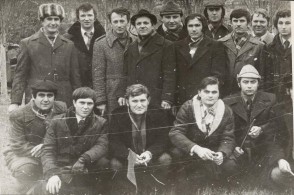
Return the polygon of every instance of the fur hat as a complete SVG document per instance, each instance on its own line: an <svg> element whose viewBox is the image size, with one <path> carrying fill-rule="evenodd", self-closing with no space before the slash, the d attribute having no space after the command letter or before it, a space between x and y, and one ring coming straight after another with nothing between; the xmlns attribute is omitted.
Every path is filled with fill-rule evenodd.
<svg viewBox="0 0 294 195"><path fill-rule="evenodd" d="M225 4L225 0L204 0L203 3L204 7L223 7Z"/></svg>
<svg viewBox="0 0 294 195"><path fill-rule="evenodd" d="M38 16L41 21L43 21L46 17L53 16L58 16L62 22L65 16L65 12L63 7L61 5L54 3L49 3L47 4L43 4L39 6Z"/></svg>
<svg viewBox="0 0 294 195"><path fill-rule="evenodd" d="M57 84L52 81L48 80L40 80L42 81L38 81L31 86L31 90L35 92L40 92L38 91L47 92L53 92L56 96L57 90Z"/></svg>
<svg viewBox="0 0 294 195"><path fill-rule="evenodd" d="M135 26L135 22L137 18L142 17L146 17L150 18L152 24L155 25L156 25L157 21L157 17L156 16L152 14L148 11L144 9L140 9L142 10L139 10L139 12L132 16L131 19L131 23L134 27Z"/></svg>
<svg viewBox="0 0 294 195"><path fill-rule="evenodd" d="M247 78L252 78L261 79L261 77L259 73L255 67L249 64L244 66L243 66L239 74L237 74L237 79L246 77Z"/></svg>
<svg viewBox="0 0 294 195"><path fill-rule="evenodd" d="M180 14L182 17L183 13L182 10L179 4L176 4L176 3L172 1L169 1L165 4L164 4L160 12L160 16L172 14Z"/></svg>

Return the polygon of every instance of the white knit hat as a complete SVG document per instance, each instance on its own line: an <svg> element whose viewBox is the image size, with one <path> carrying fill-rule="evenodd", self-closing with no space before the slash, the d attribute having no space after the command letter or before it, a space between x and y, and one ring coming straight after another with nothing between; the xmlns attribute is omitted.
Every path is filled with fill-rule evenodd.
<svg viewBox="0 0 294 195"><path fill-rule="evenodd" d="M46 17L53 16L57 16L61 19L59 20L63 20L65 16L65 12L63 7L61 5L54 3L49 3L47 4L43 4L39 6L38 16L41 21L45 19Z"/></svg>
<svg viewBox="0 0 294 195"><path fill-rule="evenodd" d="M243 66L239 74L237 74L237 79L246 77L247 78L252 78L261 79L261 77L258 72L256 68L253 66L249 64L244 66Z"/></svg>

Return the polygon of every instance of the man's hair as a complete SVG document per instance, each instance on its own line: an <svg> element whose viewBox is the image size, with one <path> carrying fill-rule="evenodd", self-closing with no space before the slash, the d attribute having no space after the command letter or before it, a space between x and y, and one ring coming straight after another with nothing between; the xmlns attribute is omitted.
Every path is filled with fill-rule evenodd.
<svg viewBox="0 0 294 195"><path fill-rule="evenodd" d="M206 77L203 79L201 81L199 85L198 90L200 91L204 89L209 85L218 85L219 90L220 88L220 83L218 78L214 76L209 76L211 77Z"/></svg>
<svg viewBox="0 0 294 195"><path fill-rule="evenodd" d="M251 16L251 22L253 19L254 14L258 15L256 16L261 15L267 20L269 26L270 21L270 17L268 13L265 9L260 8L256 10L255 11Z"/></svg>
<svg viewBox="0 0 294 195"><path fill-rule="evenodd" d="M223 6L219 6L221 9L222 10L221 19L223 19L225 15L225 8ZM207 13L208 7L205 7L204 11L204 15L209 22L208 11Z"/></svg>
<svg viewBox="0 0 294 195"><path fill-rule="evenodd" d="M37 93L40 92L50 92L54 93L54 97L55 99L57 95L57 91L55 89L54 91L50 90L44 90L32 89L31 91L33 98L36 98L37 97Z"/></svg>
<svg viewBox="0 0 294 195"><path fill-rule="evenodd" d="M84 99L89 98L93 100L95 104L96 100L96 95L94 90L88 87L81 87L76 89L75 89L72 96L73 100L76 101L79 99Z"/></svg>
<svg viewBox="0 0 294 195"><path fill-rule="evenodd" d="M134 84L132 85L128 87L127 87L125 96L127 100L128 99L130 98L128 97L133 97L138 96L144 94L148 95L147 96L148 99L150 94L149 91L146 86L145 86L141 84Z"/></svg>
<svg viewBox="0 0 294 195"><path fill-rule="evenodd" d="M126 15L128 23L130 20L130 11L129 13L128 9L121 7L117 8L116 8L110 11L107 15L110 22L111 22L111 17L112 13L115 13L119 15Z"/></svg>
<svg viewBox="0 0 294 195"><path fill-rule="evenodd" d="M247 21L247 23L250 23L251 19L251 16L249 11L245 9L235 9L231 12L230 17L230 21L232 21L232 18L238 18L236 19L243 17L245 17Z"/></svg>
<svg viewBox="0 0 294 195"><path fill-rule="evenodd" d="M94 8L92 4L88 3L83 3L85 4L81 4L76 10L76 18L79 19L79 12L80 10L84 12L91 11L89 10L93 9L95 20L97 17L97 12L95 8Z"/></svg>
<svg viewBox="0 0 294 195"><path fill-rule="evenodd" d="M277 26L279 18L291 17L291 10L281 10L277 12L274 18L274 26L277 30L278 29Z"/></svg>
<svg viewBox="0 0 294 195"><path fill-rule="evenodd" d="M196 13L188 15L185 19L185 25L187 29L188 26L187 25L189 21L194 19L197 18L202 24L202 32L205 32L208 28L207 20L206 19L203 15Z"/></svg>

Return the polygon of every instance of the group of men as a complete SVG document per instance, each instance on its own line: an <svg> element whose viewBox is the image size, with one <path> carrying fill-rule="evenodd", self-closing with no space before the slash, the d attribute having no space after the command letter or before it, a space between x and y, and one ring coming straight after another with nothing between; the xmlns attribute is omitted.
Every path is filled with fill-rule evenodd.
<svg viewBox="0 0 294 195"><path fill-rule="evenodd" d="M251 15L246 9L234 9L230 15L231 26L224 24L224 1L204 0L204 16L198 13L190 14L183 20L183 13L179 5L170 0L163 5L160 14L162 23L156 31L157 17L148 11L143 9L131 17L129 11L122 7L111 10L107 16L111 27L106 34L103 27L96 18L98 13L90 3L83 4L76 9L77 22L73 24L65 35L60 35L58 29L65 16L65 12L62 6L54 3L42 4L38 12L42 27L39 32L21 41L21 50L19 54L11 93L9 144L4 153L7 165L18 182L20 191L33 193L70 194L69 190L78 186L88 186L79 190L100 189L110 178L127 182L127 178L140 190L148 190L152 186L163 187L168 177L174 177L179 169L184 170L186 177L200 170L209 179L225 179L231 181L248 171L257 177L276 184L288 186L293 185L293 174L291 170L293 146L293 121L289 116L292 110L288 109L292 102L288 96L292 95L291 22L291 10L278 11L274 20L274 25L278 32L275 36L268 31L269 17L266 10L259 9ZM128 32L129 22L137 32L137 39ZM26 105L18 109L25 91ZM135 168L135 179L130 170L131 163ZM36 180L45 180L36 185Z"/></svg>

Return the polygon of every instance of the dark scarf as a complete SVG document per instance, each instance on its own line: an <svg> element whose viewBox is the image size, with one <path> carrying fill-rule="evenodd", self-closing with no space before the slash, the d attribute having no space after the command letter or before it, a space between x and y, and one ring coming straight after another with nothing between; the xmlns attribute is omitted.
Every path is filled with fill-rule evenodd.
<svg viewBox="0 0 294 195"><path fill-rule="evenodd" d="M240 36L241 35L239 35L234 32L232 33L232 37L236 45L236 48L238 51L242 48L249 38L249 34L250 33L246 32Z"/></svg>

